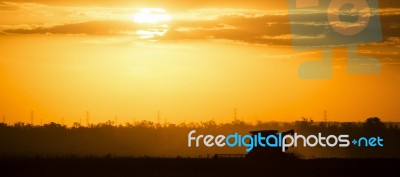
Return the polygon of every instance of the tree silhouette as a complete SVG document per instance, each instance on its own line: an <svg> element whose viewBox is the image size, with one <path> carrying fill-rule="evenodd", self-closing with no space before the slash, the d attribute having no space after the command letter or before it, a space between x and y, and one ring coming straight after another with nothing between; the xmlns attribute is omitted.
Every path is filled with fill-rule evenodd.
<svg viewBox="0 0 400 177"><path fill-rule="evenodd" d="M325 135L331 134L335 135L344 134L348 134L355 138L363 136L371 137L374 136L380 136L384 139L385 147L372 151L371 149L343 148L324 148L316 147L311 149L299 147L289 149L303 157L392 157L400 157L398 150L400 147L400 130L397 123L385 123L376 117L372 117L361 123L348 122L344 123L334 122L315 122L310 119L305 119L291 123L289 122L258 122L254 125L243 121L236 120L231 123L224 123L218 124L214 121L194 122L175 124L169 123L159 124L149 121L137 121L133 123L128 123L124 126L120 125L116 126L111 120L103 123L94 124L89 127L85 127L76 122L71 128L53 122L39 126L18 122L12 125L0 124L0 155L5 156L38 156L68 155L85 156L89 155L102 157L108 154L115 156L134 156L139 157L143 156L172 157L180 156L185 157L189 156L194 157L207 157L207 154L240 154L245 153L245 148L231 148L227 147L221 148L208 148L204 147L194 148L187 148L187 136L188 132L194 129L200 134L207 134L216 135L221 134L228 135L233 133L246 134L252 131L259 130L276 130L283 132L292 129L296 132L304 135L317 134L321 132Z"/></svg>

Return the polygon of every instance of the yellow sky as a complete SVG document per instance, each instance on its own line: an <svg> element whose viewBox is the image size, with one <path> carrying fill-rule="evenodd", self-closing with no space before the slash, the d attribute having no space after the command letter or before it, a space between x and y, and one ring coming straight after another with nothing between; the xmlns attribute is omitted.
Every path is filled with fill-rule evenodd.
<svg viewBox="0 0 400 177"><path fill-rule="evenodd" d="M130 6L127 0L100 4L93 1L56 3L43 0L33 0L0 2L0 55L0 114L5 116L8 123L19 121L29 122L31 109L35 111L35 123L52 121L60 122L62 118L69 124L85 118L86 111L90 111L92 122L103 122L118 117L119 122L129 122L133 120L147 120L156 121L157 111L161 110L161 119L171 122L215 120L219 122L232 121L233 108L238 108L239 118L248 121L294 121L303 116L323 121L323 111L328 110L328 119L338 121L361 121L368 117L377 116L386 121L400 121L400 113L398 109L400 72L398 62L399 32L400 25L394 21L398 16L397 4L392 4L387 1L381 3L382 22L384 41L362 46L358 52L362 55L369 55L380 59L383 65L381 75L350 75L346 73L345 47L334 49L334 78L325 80L303 80L298 77L298 68L303 62L321 58L320 51L294 51L291 46L286 3L274 5L259 1L248 3L235 3L207 1L192 3L176 0L170 0L164 4L160 1L136 1ZM172 19L154 23L138 23L135 17L143 7L163 8ZM140 31L151 32L150 37L144 37Z"/></svg>

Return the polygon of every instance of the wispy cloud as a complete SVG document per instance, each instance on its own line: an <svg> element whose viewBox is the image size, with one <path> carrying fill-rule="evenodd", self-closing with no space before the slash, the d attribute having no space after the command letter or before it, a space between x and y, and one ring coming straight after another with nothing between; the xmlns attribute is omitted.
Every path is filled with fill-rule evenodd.
<svg viewBox="0 0 400 177"><path fill-rule="evenodd" d="M329 23L321 21L290 22L287 9L281 8L272 9L252 8L231 8L227 7L221 8L216 8L212 5L211 1L204 2L192 1L199 6L194 5L188 9L171 11L173 19L168 25L168 31L165 35L156 37L159 41L194 40L208 40L231 41L237 43L262 45L291 46L292 39L304 40L305 41L317 38L324 38L324 35L292 35L290 29L290 25L297 25L301 27L324 26L329 26ZM131 37L136 31L141 30L142 27L134 23L132 19L133 14L137 11L137 7L110 7L99 2L98 6L90 5L82 5L86 2L95 3L95 1L85 1L79 6L67 6L44 0L22 0L20 1L12 1L0 3L0 13L4 18L0 19L0 32L2 35L13 34L77 34L90 35L113 36L117 35ZM367 44L371 46L381 46L399 48L400 44L399 22L400 8L395 4L389 7L390 1L382 1L381 7L388 7L379 9L381 17L383 34L385 39L382 42ZM297 14L302 15L306 18L311 15L317 15L321 12L308 11ZM79 3L78 1L71 1L70 4ZM16 20L10 20L12 16L16 16ZM170 2L178 2L178 0L171 0ZM160 3L157 1L151 1L154 3ZM128 1L117 1L123 3ZM383 56L385 54L375 54Z"/></svg>
<svg viewBox="0 0 400 177"><path fill-rule="evenodd" d="M114 35L123 34L124 32L137 30L136 24L131 22L123 21L92 21L88 22L78 23L55 25L28 25L8 26L4 26L0 27L3 33L10 34L75 34L98 35Z"/></svg>

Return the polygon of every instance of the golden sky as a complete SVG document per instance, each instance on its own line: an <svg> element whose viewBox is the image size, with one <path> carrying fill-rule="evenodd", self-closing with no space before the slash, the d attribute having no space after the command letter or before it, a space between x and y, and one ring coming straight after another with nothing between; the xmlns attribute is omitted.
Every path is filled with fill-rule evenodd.
<svg viewBox="0 0 400 177"><path fill-rule="evenodd" d="M328 121L360 121L376 115L386 121L400 121L400 112L398 108L400 81L400 65L399 60L400 38L399 27L400 3L390 0L379 1L384 41L362 45L358 51L359 55L367 55L380 59L383 73L375 75L349 75L346 71L346 47L335 48L333 78L324 80L305 80L298 77L298 67L304 62L321 58L321 51L294 51L291 45L291 36L287 1L275 1L255 0L245 1L211 0L138 0L90 1L9 0L0 2L0 115L4 115L8 124L20 121L29 122L31 109L35 112L35 123L52 121L59 122L63 119L69 124L85 118L86 111L90 111L92 122L103 122L117 117L120 122L147 120L156 121L157 111L161 111L161 119L173 122L214 120L218 122L231 121L234 107L238 109L239 118L251 122L258 120L267 121L294 121L303 116L322 121L324 109L328 111Z"/></svg>

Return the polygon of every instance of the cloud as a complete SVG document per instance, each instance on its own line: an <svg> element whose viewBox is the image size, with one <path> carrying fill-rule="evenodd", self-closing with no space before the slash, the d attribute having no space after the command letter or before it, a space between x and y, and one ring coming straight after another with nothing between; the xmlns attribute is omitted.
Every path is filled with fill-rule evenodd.
<svg viewBox="0 0 400 177"><path fill-rule="evenodd" d="M287 9L287 1L277 1L255 0L240 1L230 0L101 0L103 1L95 0L71 0L65 1L43 0L6 0L9 2L14 2L19 3L23 2L38 3L50 5L65 6L111 6L124 7L131 6L164 7L176 8L185 9L208 8L213 7L239 7L246 8L269 9ZM379 0L379 4L380 8L399 8L400 4L396 1L392 0Z"/></svg>
<svg viewBox="0 0 400 177"><path fill-rule="evenodd" d="M308 35L292 35L290 29L290 25L296 25L300 28L311 28L314 26L324 26L329 27L329 23L321 21L290 22L287 11L277 10L236 9L225 8L223 9L213 9L198 9L190 11L186 13L176 13L173 20L169 23L169 29L165 36L158 36L158 40L172 41L177 40L227 40L251 44L276 45L290 46L293 38L304 41L323 38L325 36L312 34ZM87 20L85 22L74 20L70 22L63 22L51 24L34 24L4 25L0 26L0 32L7 34L74 34L97 35L131 35L142 28L140 25L134 23L127 18L120 20L121 14L128 13L132 14L132 9L106 8L90 9L92 8L78 8L76 7L63 9L64 14L69 16L80 17ZM400 24L398 20L400 13L400 9L391 8L389 9L381 9L381 17L383 32L386 40L380 44L385 44L392 37L398 37ZM304 13L298 15L305 19L307 19L314 15L320 15L320 13ZM33 5L27 5L15 4L25 8ZM119 14L108 20L110 14ZM157 25L152 28L157 29ZM190 17L183 18L186 15ZM5 3L9 5L13 3ZM396 42L395 46L399 45Z"/></svg>
<svg viewBox="0 0 400 177"><path fill-rule="evenodd" d="M221 7L225 8L229 7L240 8L270 9L284 9L287 3L283 1L276 1L272 2L263 0L234 1L230 0L198 0L101 0L103 1L95 0L71 0L65 1L43 0L7 0L8 2L19 3L35 3L56 6L80 6L103 7L159 7L166 8L172 10L185 10L203 8L221 8Z"/></svg>
<svg viewBox="0 0 400 177"><path fill-rule="evenodd" d="M386 37L384 41L376 43L369 44L369 45L374 46L388 46L393 47L400 48L400 36L396 36L398 37Z"/></svg>
<svg viewBox="0 0 400 177"><path fill-rule="evenodd" d="M72 24L50 25L30 25L8 26L3 26L2 32L8 34L75 34L98 35L115 35L122 34L130 31L134 31L138 28L136 24L128 21L89 21L91 22L76 23Z"/></svg>
<svg viewBox="0 0 400 177"><path fill-rule="evenodd" d="M164 35L155 38L160 41L207 40L227 41L229 42L250 45L267 45L291 47L293 38L305 41L324 38L325 36L312 33L305 35L292 35L289 25L296 25L300 28L329 27L329 23L321 21L290 22L285 1L279 1L277 6L264 7L274 3L265 0L249 1L232 1L224 0L220 1L208 0L199 1L195 0L184 1L180 0L145 0L87 1L80 1L76 0L66 1L36 0L13 0L0 3L0 14L4 17L0 22L0 35L17 34L81 34L85 35L118 36L128 37L121 40L114 39L99 41L86 41L92 44L111 44L129 41L136 31L142 30L143 26L133 23L130 15L135 14L135 8L145 4L168 8L169 3L174 19L168 25L168 32ZM397 51L400 47L400 24L399 20L400 12L400 4L396 1L381 0L379 12L381 16L382 30L384 37L384 41L362 45L368 48L363 50L359 54L370 55L380 59L390 66L400 66L398 61L400 55L390 51ZM300 12L296 15L309 20L312 15L321 15L318 11ZM5 20L17 15L22 16L21 21L15 21L7 23L1 23ZM43 20L38 22L23 21L32 16L34 19ZM387 51L377 52L375 46ZM157 30L157 26L147 27ZM3 14L7 14L10 16L3 16Z"/></svg>
<svg viewBox="0 0 400 177"><path fill-rule="evenodd" d="M3 11L3 12L6 11L15 11L19 10L19 7L6 2L0 2L0 12Z"/></svg>

